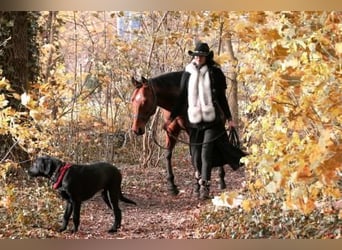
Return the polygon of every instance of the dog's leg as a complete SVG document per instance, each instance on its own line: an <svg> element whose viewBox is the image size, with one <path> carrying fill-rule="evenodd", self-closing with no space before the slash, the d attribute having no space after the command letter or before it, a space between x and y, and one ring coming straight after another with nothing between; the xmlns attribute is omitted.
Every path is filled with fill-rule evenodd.
<svg viewBox="0 0 342 250"><path fill-rule="evenodd" d="M78 229L80 221L80 216L81 202L77 202L79 201L75 202L74 201L73 208L73 222L74 226L72 232L75 233L79 230Z"/></svg>
<svg viewBox="0 0 342 250"><path fill-rule="evenodd" d="M111 202L110 202L108 197L109 193L108 190L103 190L101 193L101 195L103 199L107 205L111 210L113 210Z"/></svg>
<svg viewBox="0 0 342 250"><path fill-rule="evenodd" d="M59 230L59 232L60 232L64 231L67 227L71 214L73 210L73 206L71 202L67 201L66 204L65 212L64 213L63 218L63 222L62 226Z"/></svg>
<svg viewBox="0 0 342 250"><path fill-rule="evenodd" d="M112 233L117 232L117 229L121 227L122 213L120 208L119 207L119 195L117 192L109 191L109 202L112 208L114 216L114 222L112 228L107 232Z"/></svg>

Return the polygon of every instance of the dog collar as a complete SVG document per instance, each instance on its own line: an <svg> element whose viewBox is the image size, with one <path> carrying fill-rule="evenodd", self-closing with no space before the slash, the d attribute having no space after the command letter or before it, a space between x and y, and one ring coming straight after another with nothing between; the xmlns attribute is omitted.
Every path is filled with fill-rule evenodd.
<svg viewBox="0 0 342 250"><path fill-rule="evenodd" d="M73 164L68 163L62 167L58 170L58 174L57 181L53 184L53 188L56 189L58 189L61 184L61 183L66 172L72 165Z"/></svg>

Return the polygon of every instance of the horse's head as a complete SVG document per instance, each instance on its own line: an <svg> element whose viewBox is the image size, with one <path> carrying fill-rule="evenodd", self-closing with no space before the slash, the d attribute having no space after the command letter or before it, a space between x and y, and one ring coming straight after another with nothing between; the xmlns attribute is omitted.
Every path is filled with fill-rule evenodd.
<svg viewBox="0 0 342 250"><path fill-rule="evenodd" d="M131 100L133 116L133 121L132 128L133 132L137 135L143 135L145 132L145 127L150 117L155 113L157 105L156 101L157 101L155 93L153 88L143 76L140 82L133 77L132 78L132 82L135 87L133 94L132 92Z"/></svg>

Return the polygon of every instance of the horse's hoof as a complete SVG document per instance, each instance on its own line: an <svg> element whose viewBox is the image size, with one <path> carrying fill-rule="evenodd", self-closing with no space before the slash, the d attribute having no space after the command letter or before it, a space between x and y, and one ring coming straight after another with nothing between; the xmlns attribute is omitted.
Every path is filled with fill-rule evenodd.
<svg viewBox="0 0 342 250"><path fill-rule="evenodd" d="M173 187L168 189L168 191L170 194L175 196L179 194L179 191L177 187L175 186Z"/></svg>
<svg viewBox="0 0 342 250"><path fill-rule="evenodd" d="M224 190L222 189L226 189L226 184L224 183L220 183L219 185L219 189Z"/></svg>

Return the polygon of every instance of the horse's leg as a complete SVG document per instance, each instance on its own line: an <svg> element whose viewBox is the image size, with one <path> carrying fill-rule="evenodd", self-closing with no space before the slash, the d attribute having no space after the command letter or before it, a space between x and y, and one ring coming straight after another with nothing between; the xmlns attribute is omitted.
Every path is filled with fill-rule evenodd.
<svg viewBox="0 0 342 250"><path fill-rule="evenodd" d="M176 195L180 192L179 191L177 187L174 182L174 176L172 166L172 158L173 150L175 146L176 140L172 137L167 134L167 139L166 137L167 143L167 149L166 158L167 182L169 194Z"/></svg>
<svg viewBox="0 0 342 250"><path fill-rule="evenodd" d="M225 189L226 187L225 178L224 180L225 176L225 173L224 166L219 166L218 169L219 181L219 188L221 189Z"/></svg>

